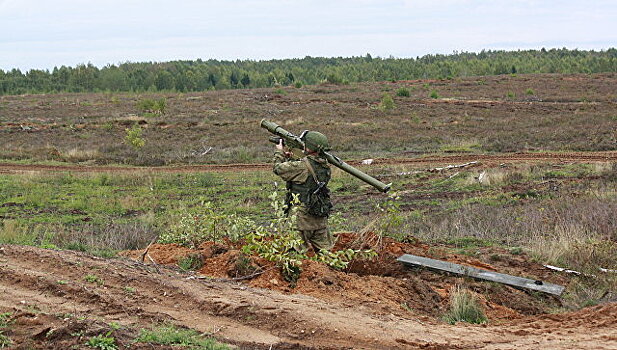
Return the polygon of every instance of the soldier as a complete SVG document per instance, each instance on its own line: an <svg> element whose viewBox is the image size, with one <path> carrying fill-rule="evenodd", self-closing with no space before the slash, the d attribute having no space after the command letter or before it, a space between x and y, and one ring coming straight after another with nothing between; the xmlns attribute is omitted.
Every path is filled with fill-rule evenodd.
<svg viewBox="0 0 617 350"><path fill-rule="evenodd" d="M329 250L334 246L333 238L327 226L328 217L332 206L327 185L331 177L331 171L329 165L322 152L330 150L326 136L318 132L312 131L306 131L300 137L305 144L304 153L305 157L299 160L291 160L292 153L285 151L281 140L276 146L273 172L287 182L286 206L291 207L293 195L297 195L300 202L297 217L297 228L304 243L300 249L303 254L311 247L317 254L322 250Z"/></svg>

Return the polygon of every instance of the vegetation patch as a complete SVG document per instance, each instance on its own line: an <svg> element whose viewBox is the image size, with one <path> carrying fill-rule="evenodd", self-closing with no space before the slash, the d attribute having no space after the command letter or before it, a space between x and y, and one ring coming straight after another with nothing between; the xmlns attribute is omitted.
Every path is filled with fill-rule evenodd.
<svg viewBox="0 0 617 350"><path fill-rule="evenodd" d="M176 347L180 347L193 349L214 350L226 350L230 347L219 343L215 340L197 332L195 330L177 327L170 324L164 324L150 329L143 329L140 334L135 340L136 343L158 344L163 345L170 345Z"/></svg>
<svg viewBox="0 0 617 350"><path fill-rule="evenodd" d="M460 322L465 322L475 324L479 324L486 323L488 320L482 308L479 304L475 296L468 290L458 285L450 291L450 299L448 312L443 317L444 321L453 324Z"/></svg>

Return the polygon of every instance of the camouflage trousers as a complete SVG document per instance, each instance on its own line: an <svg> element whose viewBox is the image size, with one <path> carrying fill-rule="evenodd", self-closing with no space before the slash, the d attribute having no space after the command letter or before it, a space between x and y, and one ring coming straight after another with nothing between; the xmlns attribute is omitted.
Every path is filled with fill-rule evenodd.
<svg viewBox="0 0 617 350"><path fill-rule="evenodd" d="M302 252L307 252L310 246L317 253L321 250L331 250L334 244L330 229L326 228L316 230L300 230L299 232L303 242L302 246L300 247Z"/></svg>
<svg viewBox="0 0 617 350"><path fill-rule="evenodd" d="M298 213L297 224L297 228L304 244L298 249L304 254L311 246L316 253L323 249L330 250L334 245L334 240L330 231L327 226L327 218L313 216L305 212L302 207Z"/></svg>

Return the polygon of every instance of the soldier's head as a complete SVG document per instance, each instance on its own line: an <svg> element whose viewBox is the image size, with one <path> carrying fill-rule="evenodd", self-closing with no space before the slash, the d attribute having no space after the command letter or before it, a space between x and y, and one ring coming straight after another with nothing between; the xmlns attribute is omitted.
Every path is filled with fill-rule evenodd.
<svg viewBox="0 0 617 350"><path fill-rule="evenodd" d="M313 153L311 152L319 153L330 150L330 148L327 137L323 134L319 132L313 131L307 131L302 134L302 137L301 137L305 144L305 151L308 153Z"/></svg>

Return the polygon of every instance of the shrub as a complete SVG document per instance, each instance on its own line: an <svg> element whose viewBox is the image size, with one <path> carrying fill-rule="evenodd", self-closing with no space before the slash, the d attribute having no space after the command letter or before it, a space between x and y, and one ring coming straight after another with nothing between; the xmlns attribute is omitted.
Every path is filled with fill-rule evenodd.
<svg viewBox="0 0 617 350"><path fill-rule="evenodd" d="M257 227L245 237L247 243L241 248L245 254L257 254L267 260L275 262L279 265L286 280L290 282L293 286L299 277L301 272L302 261L310 258L306 255L298 251L302 243L301 239L295 230L297 204L293 206L289 216L285 212L285 207L278 201L278 193L274 192L270 197L275 216L267 227L261 226ZM324 263L336 269L345 269L353 259L371 259L377 255L373 250L358 250L348 249L334 252L322 251L310 259Z"/></svg>
<svg viewBox="0 0 617 350"><path fill-rule="evenodd" d="M172 223L168 230L160 235L159 243L174 243L193 248L195 248L205 241L217 241L227 236L230 240L237 240L257 225L251 219L243 217L239 217L235 214L221 214L219 210L213 206L211 202L201 203L201 205L197 212L192 212L186 211L177 216L172 219Z"/></svg>
<svg viewBox="0 0 617 350"><path fill-rule="evenodd" d="M165 113L166 105L166 98L161 98L157 100L149 99L144 99L137 102L136 105L138 111L144 113L145 116L151 116L160 115Z"/></svg>
<svg viewBox="0 0 617 350"><path fill-rule="evenodd" d="M511 91L507 92L506 97L506 98L510 99L514 99L516 96L516 94L514 92Z"/></svg>
<svg viewBox="0 0 617 350"><path fill-rule="evenodd" d="M459 286L456 286L451 290L449 308L448 312L442 317L445 321L451 324L455 324L457 322L466 322L475 324L479 324L487 322L487 319L482 309L473 295L470 291Z"/></svg>
<svg viewBox="0 0 617 350"><path fill-rule="evenodd" d="M529 88L527 90L526 88L525 94L528 95L534 95L535 93L533 89Z"/></svg>
<svg viewBox="0 0 617 350"><path fill-rule="evenodd" d="M441 98L440 97L440 96L436 90L431 90L429 97L435 99Z"/></svg>
<svg viewBox="0 0 617 350"><path fill-rule="evenodd" d="M125 129L126 133L125 140L125 142L131 146L135 149L139 149L145 146L145 140L142 136L142 129L138 124L134 124L132 128L130 129Z"/></svg>
<svg viewBox="0 0 617 350"><path fill-rule="evenodd" d="M181 270L186 271L192 271L202 269L204 262L203 256L199 253L194 253L186 256L178 260L178 266Z"/></svg>
<svg viewBox="0 0 617 350"><path fill-rule="evenodd" d="M390 94L386 93L387 94L384 94L378 108L383 111L385 111L390 110L395 108L394 100Z"/></svg>
<svg viewBox="0 0 617 350"><path fill-rule="evenodd" d="M406 88L400 88L396 91L396 95L400 97L409 97L410 95L410 91Z"/></svg>
<svg viewBox="0 0 617 350"><path fill-rule="evenodd" d="M303 85L301 82L297 81L296 83L295 81L294 87L297 88L301 88Z"/></svg>

